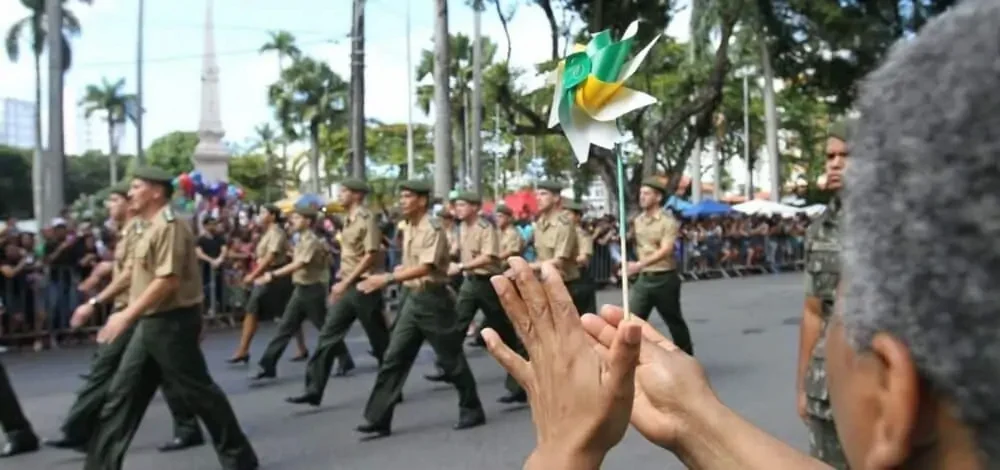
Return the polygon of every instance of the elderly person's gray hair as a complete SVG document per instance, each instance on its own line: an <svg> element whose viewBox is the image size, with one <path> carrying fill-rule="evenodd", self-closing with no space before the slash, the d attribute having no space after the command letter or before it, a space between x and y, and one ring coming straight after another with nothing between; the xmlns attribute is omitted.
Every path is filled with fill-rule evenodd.
<svg viewBox="0 0 1000 470"><path fill-rule="evenodd" d="M987 461L1000 462L1000 86L1000 0L967 0L925 26L919 36L894 48L886 63L870 76L862 88L859 124L851 144L852 155L845 178L845 290L844 316L849 342L863 352L876 332L887 332L907 344L921 377L938 393L954 405L956 417L972 429Z"/></svg>

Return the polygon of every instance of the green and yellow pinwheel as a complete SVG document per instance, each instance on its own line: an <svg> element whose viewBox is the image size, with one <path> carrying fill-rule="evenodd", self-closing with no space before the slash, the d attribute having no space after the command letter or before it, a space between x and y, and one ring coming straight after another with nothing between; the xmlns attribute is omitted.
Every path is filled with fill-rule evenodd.
<svg viewBox="0 0 1000 470"><path fill-rule="evenodd" d="M591 144L611 150L621 137L615 120L628 113L656 103L657 99L647 94L625 87L623 83L633 75L658 39L658 35L632 59L628 60L638 28L638 20L629 25L620 41L613 41L610 31L606 30L594 35L587 45L576 45L573 53L560 63L551 78L556 84L549 120L549 127L560 125L569 142L579 163L586 162Z"/></svg>

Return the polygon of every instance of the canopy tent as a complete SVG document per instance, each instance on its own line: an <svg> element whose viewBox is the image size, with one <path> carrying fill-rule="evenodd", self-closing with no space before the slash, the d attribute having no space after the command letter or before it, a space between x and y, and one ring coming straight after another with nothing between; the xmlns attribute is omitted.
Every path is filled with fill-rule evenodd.
<svg viewBox="0 0 1000 470"><path fill-rule="evenodd" d="M802 209L787 205L767 200L753 200L733 206L733 210L746 214L759 215L770 215L793 216L802 211Z"/></svg>
<svg viewBox="0 0 1000 470"><path fill-rule="evenodd" d="M697 217L717 215L723 215L732 212L732 208L728 205L712 200L704 200L682 211L682 215L686 217Z"/></svg>
<svg viewBox="0 0 1000 470"><path fill-rule="evenodd" d="M343 212L343 208L339 203L331 201L331 202L326 201L322 196L310 193L302 194L295 192L290 192L285 199L272 203L285 214L292 212L295 208L305 206L323 210L328 213L339 213Z"/></svg>

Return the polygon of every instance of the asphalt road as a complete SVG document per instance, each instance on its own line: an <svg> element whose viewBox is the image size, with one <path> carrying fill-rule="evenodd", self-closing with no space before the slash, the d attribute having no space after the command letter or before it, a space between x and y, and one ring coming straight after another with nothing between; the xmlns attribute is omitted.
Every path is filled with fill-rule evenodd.
<svg viewBox="0 0 1000 470"><path fill-rule="evenodd" d="M457 417L457 397L452 388L426 382L421 376L432 367L433 354L426 345L404 391L405 401L396 411L392 437L361 444L353 428L362 421L361 413L374 379L375 365L360 327L356 326L348 343L360 367L351 376L330 381L323 406L315 410L283 403L283 399L302 390L303 366L281 360L278 381L266 386L250 386L246 379L248 369L224 365L238 338L234 330L210 334L203 344L215 379L226 392L259 455L262 470L395 470L482 470L519 469L535 441L528 408L509 409L494 402L503 392L503 371L484 350L469 349L469 357L488 416L488 425L460 432L450 430ZM806 448L807 438L794 410L793 387L799 313L802 299L801 277L798 273L686 283L683 290L683 307L693 332L696 353L707 369L713 385L725 402L747 418L797 448ZM53 435L70 404L93 351L87 347L39 353L7 354L2 357L29 418L40 435ZM155 447L171 436L170 417L160 397L152 403L125 462L125 469L214 470L220 468L211 446L166 455L158 453ZM632 430L609 456L605 467L644 470L683 468L673 456L651 445ZM47 450L3 462L3 468L23 470L54 470L82 468L82 457L71 452ZM270 326L258 332L253 351L260 354L274 327ZM618 304L619 291L603 291L599 301ZM307 326L308 340L312 344L316 332Z"/></svg>

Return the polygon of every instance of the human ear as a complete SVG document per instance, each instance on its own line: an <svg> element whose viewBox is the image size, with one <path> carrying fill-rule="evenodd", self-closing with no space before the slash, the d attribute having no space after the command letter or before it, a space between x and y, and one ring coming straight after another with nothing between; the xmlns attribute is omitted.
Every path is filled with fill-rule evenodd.
<svg viewBox="0 0 1000 470"><path fill-rule="evenodd" d="M896 338L886 333L878 333L874 337L864 359L867 363L863 366L877 377L873 397L872 440L865 467L874 469L897 468L908 459L919 422L920 410L920 382L914 362L907 346Z"/></svg>

